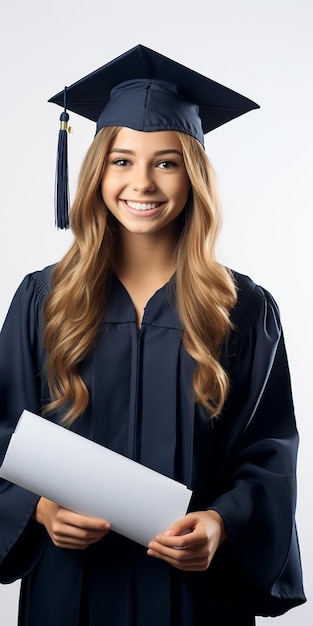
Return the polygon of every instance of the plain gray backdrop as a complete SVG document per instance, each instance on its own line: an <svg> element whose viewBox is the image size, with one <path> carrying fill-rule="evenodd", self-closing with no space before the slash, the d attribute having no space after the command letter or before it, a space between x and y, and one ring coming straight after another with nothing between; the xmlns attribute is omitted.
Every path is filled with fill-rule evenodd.
<svg viewBox="0 0 313 626"><path fill-rule="evenodd" d="M312 526L312 464L311 357L313 349L311 326L312 286L312 111L313 12L311 0L192 0L146 2L142 0L110 2L95 0L27 0L12 0L0 9L1 119L1 222L0 234L1 280L0 325L3 320L14 292L25 274L58 260L71 243L71 233L55 230L53 205L55 160L60 108L47 102L49 97L138 43L146 45L255 100L262 107L206 135L206 149L218 175L224 212L224 228L220 242L220 261L248 275L272 292L280 306L290 364L300 439L298 473L299 485L297 518L308 603L275 620L278 626L311 626L313 581ZM73 196L81 160L94 135L94 124L71 114L74 133L69 139L70 183ZM16 626L19 581L11 585L0 586L0 626ZM265 618L257 618L258 626L263 626Z"/></svg>

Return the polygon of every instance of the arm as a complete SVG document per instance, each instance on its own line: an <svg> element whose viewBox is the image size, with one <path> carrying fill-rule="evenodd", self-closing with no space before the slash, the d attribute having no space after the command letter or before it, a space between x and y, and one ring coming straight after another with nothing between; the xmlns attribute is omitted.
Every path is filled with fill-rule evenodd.
<svg viewBox="0 0 313 626"><path fill-rule="evenodd" d="M229 537L221 549L221 558L217 564L217 570L224 559L232 563L225 576L225 584L234 585L237 563L247 575L256 614L277 615L305 601L302 583L301 564L295 520L296 494L296 471L298 440L288 364L278 308L271 295L257 287L248 306L238 325L239 343L235 346L236 363L232 373L232 390L221 423L225 435L222 453L220 488L211 502L211 507L223 518Z"/></svg>
<svg viewBox="0 0 313 626"><path fill-rule="evenodd" d="M188 517L172 527L177 534L172 544L172 537L160 536L150 546L152 556L171 560L171 564L181 569L186 567L185 555L169 555L168 549L196 539L191 570L208 569L208 578L217 577L226 594L240 598L247 593L255 614L276 615L305 601L302 584L301 566L295 524L296 484L296 465L298 438L294 414L288 366L277 306L269 294L257 288L242 316L235 321L238 331L232 334L229 346L231 381L231 391L222 416L215 422L210 435L205 434L203 416L197 440L202 446L201 472L198 457L197 464L198 477L195 486L195 508L206 507L207 511L192 514L200 517L193 529L203 533L201 560L197 560L198 538L194 533L181 537L177 536L189 526ZM210 518L214 510L217 518ZM188 548L191 556L192 542ZM201 523L206 514L206 523Z"/></svg>
<svg viewBox="0 0 313 626"><path fill-rule="evenodd" d="M42 282L39 289L34 276L28 276L22 282L13 299L0 336L0 463L1 463L14 428L24 408L39 414L43 403L43 394L41 382L41 371L43 367L42 328L42 315L44 299L46 291ZM0 479L0 581L9 582L24 575L38 559L46 544L47 535L36 522L31 519L39 497L9 482Z"/></svg>

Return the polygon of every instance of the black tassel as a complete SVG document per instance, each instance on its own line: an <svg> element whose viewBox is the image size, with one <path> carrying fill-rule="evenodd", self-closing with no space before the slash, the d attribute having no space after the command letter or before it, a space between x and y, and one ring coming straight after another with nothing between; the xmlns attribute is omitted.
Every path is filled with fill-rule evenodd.
<svg viewBox="0 0 313 626"><path fill-rule="evenodd" d="M56 226L61 229L69 229L69 196L68 173L68 153L67 134L72 130L68 127L69 115L66 110L66 87L64 90L64 110L60 116L60 126L58 142L55 193L55 218Z"/></svg>

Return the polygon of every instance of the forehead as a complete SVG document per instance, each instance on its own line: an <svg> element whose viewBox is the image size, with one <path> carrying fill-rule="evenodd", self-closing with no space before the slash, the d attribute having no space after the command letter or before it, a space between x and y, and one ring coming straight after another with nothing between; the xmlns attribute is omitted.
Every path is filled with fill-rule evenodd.
<svg viewBox="0 0 313 626"><path fill-rule="evenodd" d="M112 142L109 150L114 150L118 149L129 150L133 152L142 152L140 151L152 152L177 150L181 152L181 143L175 131L166 131L168 130L151 132L134 130L123 126L119 131Z"/></svg>

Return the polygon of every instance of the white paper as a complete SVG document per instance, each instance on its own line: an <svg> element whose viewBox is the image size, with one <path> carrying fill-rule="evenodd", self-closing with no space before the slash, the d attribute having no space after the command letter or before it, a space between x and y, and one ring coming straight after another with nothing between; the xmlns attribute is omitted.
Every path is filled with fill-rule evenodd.
<svg viewBox="0 0 313 626"><path fill-rule="evenodd" d="M100 518L111 522L113 530L145 546L158 534L164 532L173 523L185 515L192 492L185 486L157 472L28 411L24 411L11 438L0 472L1 477L39 495L54 501L64 507L79 513Z"/></svg>

